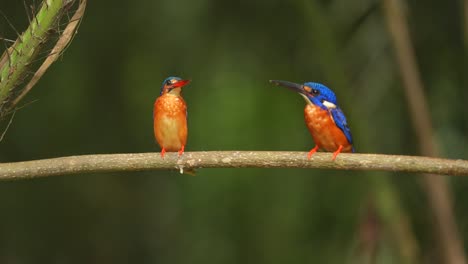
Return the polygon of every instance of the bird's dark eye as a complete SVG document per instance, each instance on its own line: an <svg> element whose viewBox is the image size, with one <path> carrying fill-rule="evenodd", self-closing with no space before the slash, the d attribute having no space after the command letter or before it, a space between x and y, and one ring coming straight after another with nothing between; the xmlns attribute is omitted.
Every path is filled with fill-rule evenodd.
<svg viewBox="0 0 468 264"><path fill-rule="evenodd" d="M171 80L167 80L166 83L166 85L171 85L172 84Z"/></svg>
<svg viewBox="0 0 468 264"><path fill-rule="evenodd" d="M313 90L311 91L313 95L319 95L320 94L319 90L315 89L311 89Z"/></svg>

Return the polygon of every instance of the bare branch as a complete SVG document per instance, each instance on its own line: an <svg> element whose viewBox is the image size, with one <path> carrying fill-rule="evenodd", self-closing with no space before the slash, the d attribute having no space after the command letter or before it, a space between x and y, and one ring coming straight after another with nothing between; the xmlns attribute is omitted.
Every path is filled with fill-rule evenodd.
<svg viewBox="0 0 468 264"><path fill-rule="evenodd" d="M0 163L0 180L25 179L52 176L75 174L115 172L146 171L150 170L167 169L188 170L200 168L311 168L349 170L375 170L442 174L464 176L468 176L468 160L453 160L423 157L373 154L340 154L336 160L332 162L330 153L315 153L310 161L306 158L307 152L279 152L257 151L210 151L208 152L186 152L179 160L176 153L168 153L163 160L158 153L106 154L74 156L10 163Z"/></svg>

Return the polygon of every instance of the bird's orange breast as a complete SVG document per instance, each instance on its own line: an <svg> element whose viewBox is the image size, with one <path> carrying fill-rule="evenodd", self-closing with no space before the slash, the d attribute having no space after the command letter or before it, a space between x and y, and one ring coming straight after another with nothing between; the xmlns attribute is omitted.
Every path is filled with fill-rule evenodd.
<svg viewBox="0 0 468 264"><path fill-rule="evenodd" d="M305 115L305 121L308 128L315 142L320 148L330 152L336 151L340 145L344 146L341 152L352 152L352 145L348 141L345 135L335 124L330 112L312 104L307 104L304 111Z"/></svg>
<svg viewBox="0 0 468 264"><path fill-rule="evenodd" d="M155 101L154 108L154 135L159 145L167 151L177 151L186 145L187 135L187 111L186 104L182 97L168 94L164 94Z"/></svg>

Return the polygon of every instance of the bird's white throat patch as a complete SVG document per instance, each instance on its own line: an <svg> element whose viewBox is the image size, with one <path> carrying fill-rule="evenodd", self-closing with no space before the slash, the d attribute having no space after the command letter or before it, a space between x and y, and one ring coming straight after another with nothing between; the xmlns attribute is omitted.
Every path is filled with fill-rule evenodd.
<svg viewBox="0 0 468 264"><path fill-rule="evenodd" d="M305 95L301 93L300 94L305 100L308 104L312 104L312 103L309 98Z"/></svg>
<svg viewBox="0 0 468 264"><path fill-rule="evenodd" d="M175 88L171 90L166 94L177 96L179 96L181 92L181 88Z"/></svg>

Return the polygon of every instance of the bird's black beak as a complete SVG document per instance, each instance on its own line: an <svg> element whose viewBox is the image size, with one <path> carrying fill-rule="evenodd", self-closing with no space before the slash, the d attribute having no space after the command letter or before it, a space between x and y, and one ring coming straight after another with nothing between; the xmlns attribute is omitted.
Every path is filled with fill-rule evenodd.
<svg viewBox="0 0 468 264"><path fill-rule="evenodd" d="M294 91L305 95L306 93L305 88L304 90L304 85L286 81L278 80L270 80L269 82L278 86L286 87L287 88Z"/></svg>

